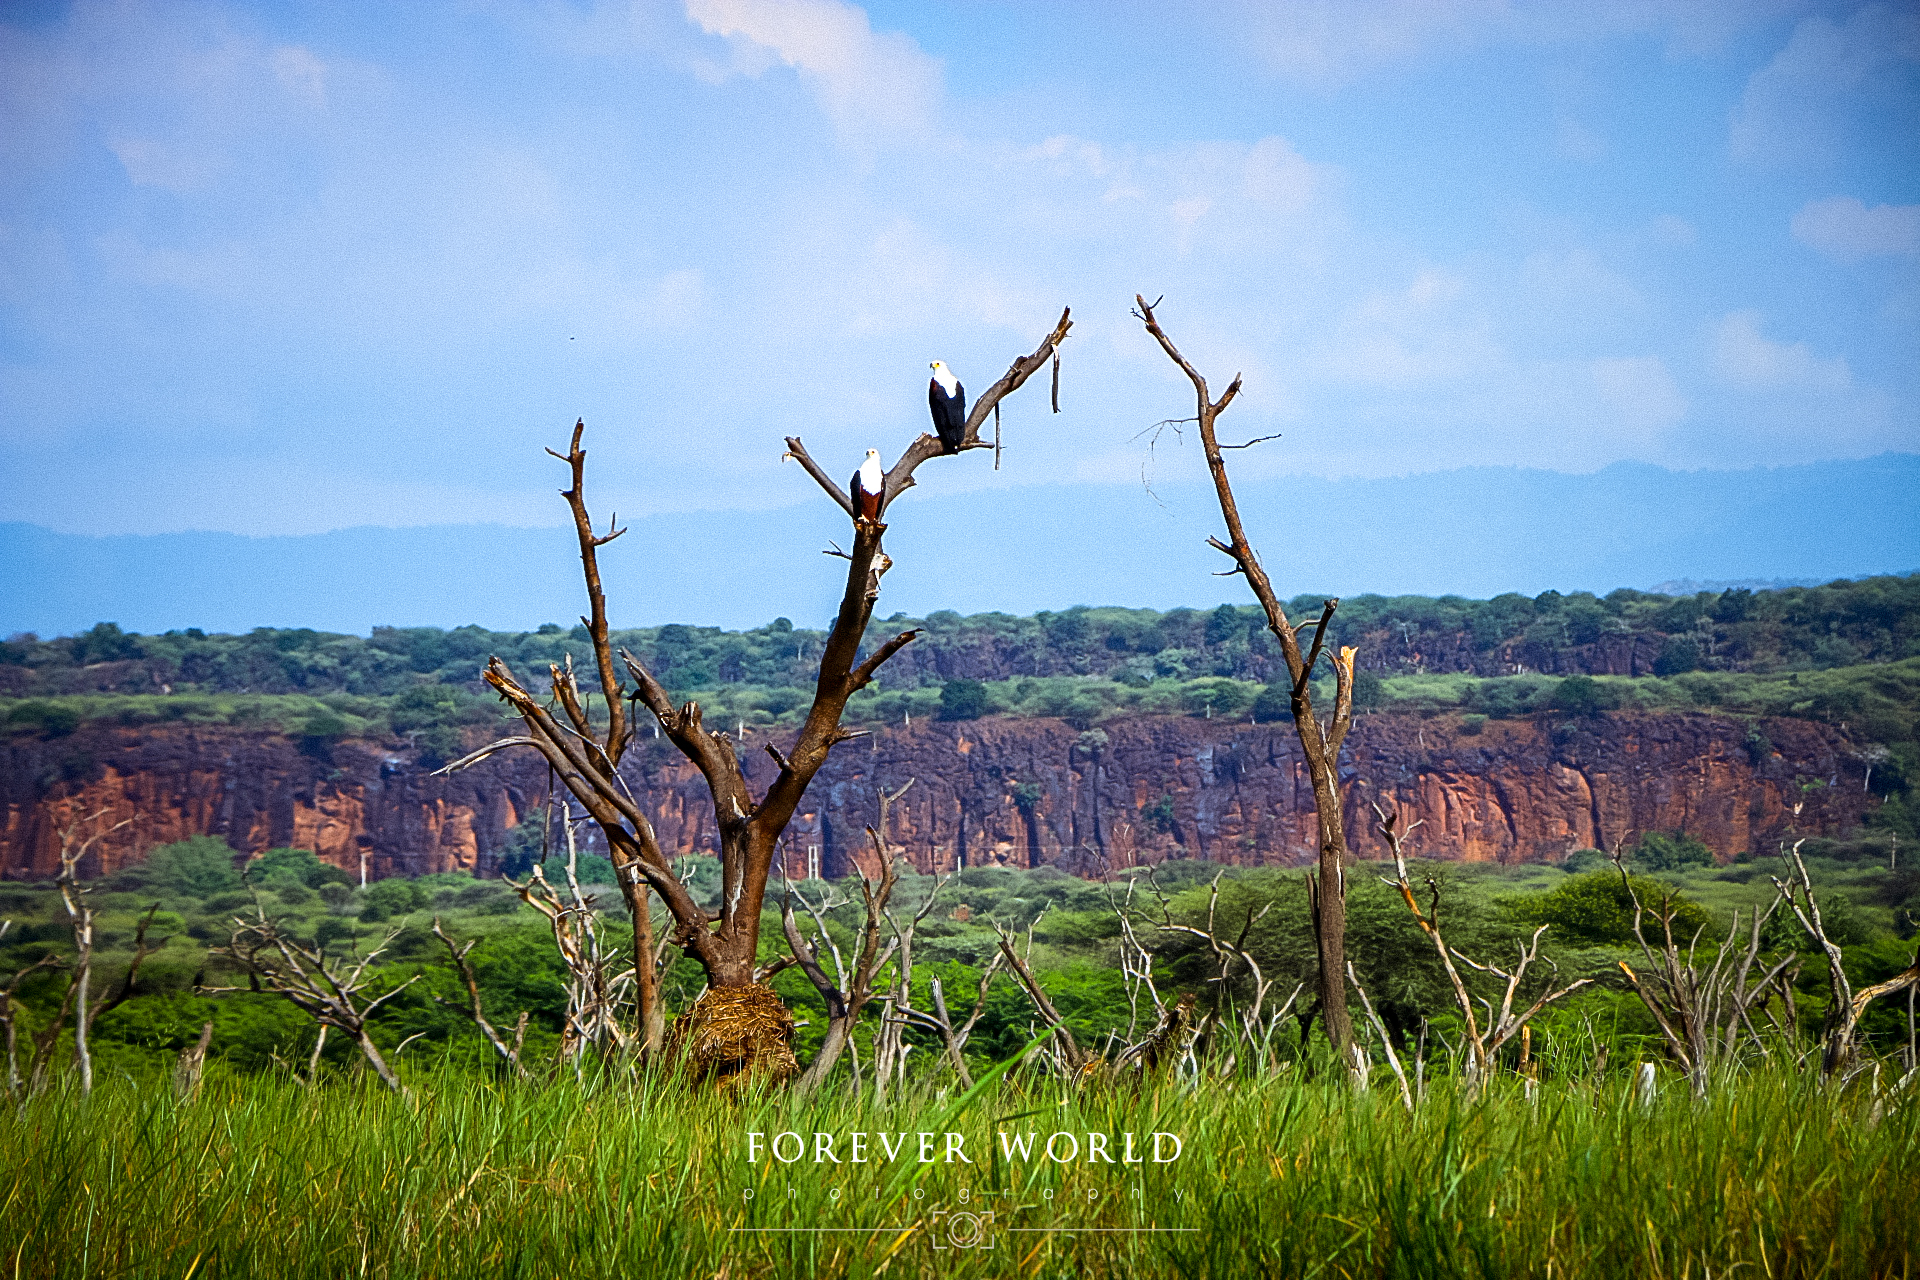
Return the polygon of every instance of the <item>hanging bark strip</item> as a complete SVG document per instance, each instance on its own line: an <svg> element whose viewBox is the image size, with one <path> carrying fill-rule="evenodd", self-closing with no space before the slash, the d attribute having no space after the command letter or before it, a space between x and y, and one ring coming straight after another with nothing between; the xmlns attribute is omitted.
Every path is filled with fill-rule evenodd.
<svg viewBox="0 0 1920 1280"><path fill-rule="evenodd" d="M1327 1032L1340 1062L1351 1062L1352 1025L1348 1008L1345 953L1346 911L1344 865L1347 854L1337 761L1351 722L1355 649L1343 647L1330 657L1335 681L1333 710L1327 721L1317 719L1309 686L1339 600L1326 600L1319 621L1290 622L1245 532L1215 430L1215 422L1239 394L1242 384L1238 374L1218 400L1211 397L1206 379L1179 351L1157 321L1153 306L1136 294L1136 315L1166 354L1187 375L1196 393L1198 429L1229 540L1209 538L1209 544L1235 562L1230 574L1243 576L1264 611L1268 627L1280 646L1291 679L1290 698L1295 726L1308 766L1318 823L1319 849L1317 877L1308 879L1319 961L1317 996ZM1298 634L1310 626L1315 632L1310 651L1302 655Z"/></svg>
<svg viewBox="0 0 1920 1280"><path fill-rule="evenodd" d="M658 894L673 922L671 940L703 966L709 988L683 1022L696 1062L711 1062L722 1075L752 1069L764 1054L774 1074L790 1073L792 1062L771 991L756 984L756 958L766 886L780 838L833 746L861 735L840 725L848 701L918 632L908 630L885 641L862 660L861 647L890 561L881 544L887 526L880 518L856 519L851 495L813 460L798 437L787 437L787 455L798 462L854 523L843 595L820 661L815 693L803 725L787 751L765 744L779 774L758 798L747 782L734 738L706 727L697 701L675 707L666 689L633 653L616 651L609 639L596 550L624 532L613 523L597 535L584 498L584 423L576 423L567 454L554 453L571 468L572 484L564 493L574 517L590 608L583 620L592 644L607 722L595 725L570 669L551 668L551 690L559 715L527 689L498 657L489 660L484 678L522 718L526 733L498 741L447 767L447 773L507 747L534 746L603 831L636 927L633 960L645 1048L658 1050L664 1028L649 934L648 890ZM675 748L700 770L709 791L719 838L723 890L718 911L702 908L673 869L650 822L618 771L632 734L624 707L630 700L652 717ZM979 435L988 415L1050 360L1072 324L1065 310L1049 335L974 402L958 452L993 447ZM880 514L914 482L919 465L946 452L934 434L922 432L884 475ZM732 1010L713 1030L701 1006Z"/></svg>

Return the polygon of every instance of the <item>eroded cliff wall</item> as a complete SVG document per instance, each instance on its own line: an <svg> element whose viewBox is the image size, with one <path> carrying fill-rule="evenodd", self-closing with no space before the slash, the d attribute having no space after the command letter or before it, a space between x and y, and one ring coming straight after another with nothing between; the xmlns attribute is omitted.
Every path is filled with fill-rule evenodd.
<svg viewBox="0 0 1920 1280"><path fill-rule="evenodd" d="M792 872L802 874L813 856L830 876L865 858L864 824L875 818L875 787L917 783L894 809L887 840L923 869L996 861L1097 874L1102 868L1188 855L1226 863L1292 865L1310 860L1316 838L1311 799L1292 725L1253 726L1185 717L1135 717L1081 733L1062 721L1001 719L895 727L838 748L788 835ZM1739 721L1706 715L1612 714L1569 722L1491 721L1471 736L1452 718L1375 715L1358 720L1343 755L1350 841L1360 856L1385 856L1370 820L1369 802L1397 803L1423 821L1409 844L1422 857L1539 862L1657 830L1686 830L1724 857L1771 845L1787 832L1834 833L1856 824L1870 803L1845 736L1823 724L1799 720ZM374 876L456 870L492 875L511 829L546 800L548 772L533 752L503 753L450 778L433 778L396 744L351 741L322 745L233 728L99 729L53 740L15 739L0 749L0 875L18 879L52 875L62 827L95 813L101 826L131 820L99 845L102 872L141 858L154 846L196 834L220 835L247 852L288 845L315 849L325 861ZM715 845L700 777L662 741L644 738L629 755L625 773L669 851L709 852ZM773 765L751 740L742 760L756 787L770 782Z"/></svg>

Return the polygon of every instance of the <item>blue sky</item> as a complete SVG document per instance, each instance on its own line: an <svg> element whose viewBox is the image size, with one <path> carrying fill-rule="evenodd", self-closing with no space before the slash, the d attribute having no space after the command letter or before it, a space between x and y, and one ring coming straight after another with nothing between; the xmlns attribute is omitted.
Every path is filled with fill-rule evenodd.
<svg viewBox="0 0 1920 1280"><path fill-rule="evenodd" d="M1092 481L1139 500L1143 464L1163 483L1198 475L1196 450L1163 444L1149 460L1140 430L1190 409L1186 388L1127 314L1134 291L1163 296L1162 321L1217 381L1247 375L1228 435L1285 434L1235 459L1240 474L1384 477L1495 463L1585 473L1625 459L1684 469L1772 466L1920 448L1920 12L1906 4L1445 0L1196 5L687 0L683 3L229 4L169 2L0 6L0 518L82 533L306 533L365 524L559 523L558 466L538 452L586 416L597 510L764 509L817 500L779 442L794 431L837 473L877 446L889 458L924 426L926 362L940 357L981 388L1073 305L1059 417L1036 386L1008 405L1004 469L977 454L923 471L923 493Z"/></svg>

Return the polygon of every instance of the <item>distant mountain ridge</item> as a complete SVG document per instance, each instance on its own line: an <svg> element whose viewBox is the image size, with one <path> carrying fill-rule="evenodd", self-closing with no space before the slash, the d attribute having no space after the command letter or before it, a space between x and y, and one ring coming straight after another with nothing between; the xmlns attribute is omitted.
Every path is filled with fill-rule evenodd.
<svg viewBox="0 0 1920 1280"><path fill-rule="evenodd" d="M1920 454L1886 454L1870 459L1734 471L1681 472L1624 462L1585 476L1485 466L1372 481L1296 477L1243 482L1238 488L1249 531L1282 592L1466 595L1610 589L1629 583L1808 581L1910 571L1920 563ZM188 627L235 632L266 625L366 634L374 625L478 625L523 631L553 620L570 624L584 605L571 529L482 525L346 529L318 535L254 538L222 533L90 536L0 524L0 633L71 634L106 619L145 633ZM890 571L880 611L1031 613L1086 603L1168 608L1247 601L1242 584L1216 575L1221 558L1204 544L1220 521L1204 488L1082 485L907 496L891 514ZM781 510L645 516L601 555L614 622L625 627L674 622L744 628L784 615L804 625L825 620L839 594L838 561L816 554L844 535L844 517L822 499Z"/></svg>

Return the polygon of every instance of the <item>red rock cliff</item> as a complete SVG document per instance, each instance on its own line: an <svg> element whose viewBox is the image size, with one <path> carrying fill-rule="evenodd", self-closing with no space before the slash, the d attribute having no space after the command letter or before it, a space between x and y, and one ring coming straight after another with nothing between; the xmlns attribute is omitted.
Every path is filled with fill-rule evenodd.
<svg viewBox="0 0 1920 1280"><path fill-rule="evenodd" d="M1291 725L1254 726L1182 717L1139 717L1083 733L1057 720L990 720L889 729L841 747L817 780L788 837L792 871L801 875L813 850L827 874L842 874L862 852L876 786L918 782L894 811L889 842L924 868L999 861L1020 865L1056 864L1083 873L1176 855L1242 864L1297 864L1309 860L1315 839L1311 799ZM1771 845L1788 830L1831 834L1856 824L1867 806L1845 738L1823 724L1792 719L1749 724L1702 714L1618 714L1566 724L1492 720L1470 737L1453 720L1379 715L1359 719L1343 756L1351 843L1362 856L1385 856L1369 820L1368 801L1397 802L1425 821L1410 843L1421 856L1537 862L1655 830L1686 830L1726 856ZM456 870L491 874L509 830L545 800L549 778L534 752L504 753L449 779L432 778L402 750L364 741L306 750L289 738L231 728L87 729L61 740L13 740L0 750L0 876L37 879L54 873L60 828L73 819L105 810L105 822L132 821L100 846L102 871L136 860L156 845L197 834L219 834L244 851L294 844L356 873L364 856L370 876ZM699 776L663 742L644 738L628 758L628 779L670 851L710 851L714 840ZM756 786L770 781L771 763L756 749L744 758Z"/></svg>

